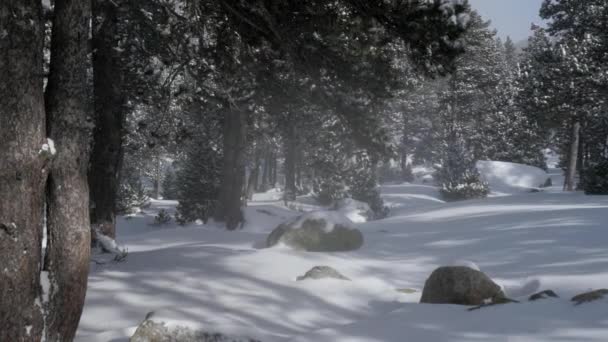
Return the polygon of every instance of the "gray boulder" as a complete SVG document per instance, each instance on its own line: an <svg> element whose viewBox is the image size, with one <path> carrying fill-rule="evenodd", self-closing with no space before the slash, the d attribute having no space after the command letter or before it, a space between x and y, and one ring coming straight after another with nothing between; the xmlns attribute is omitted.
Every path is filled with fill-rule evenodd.
<svg viewBox="0 0 608 342"><path fill-rule="evenodd" d="M477 306L492 303L497 303L502 302L506 298L500 287L491 280L488 276L481 272L464 266L455 266L451 267L441 267L435 270L427 280L424 287L420 303L443 304L451 304Z"/></svg>
<svg viewBox="0 0 608 342"><path fill-rule="evenodd" d="M356 250L360 248L363 244L363 236L361 232L352 226L352 222L342 215L336 212L315 212L305 214L292 221L282 224L275 228L267 238L266 243L267 247L272 247L280 243L282 243L294 249L312 252L340 252Z"/></svg>
<svg viewBox="0 0 608 342"><path fill-rule="evenodd" d="M596 290L584 293L575 296L570 300L576 304L574 305L578 305L595 301L605 298L608 294L608 289L598 289L600 290Z"/></svg>
<svg viewBox="0 0 608 342"><path fill-rule="evenodd" d="M259 340L237 337L230 337L219 333L199 331L184 327L179 326L175 327L169 327L162 322L157 322L153 320L150 313L147 318L139 325L134 334L130 339L130 342L260 342Z"/></svg>
<svg viewBox="0 0 608 342"><path fill-rule="evenodd" d="M300 281L308 279L323 279L330 278L342 280L351 280L346 277L331 267L327 266L316 266L309 270L302 276L297 277L297 281Z"/></svg>

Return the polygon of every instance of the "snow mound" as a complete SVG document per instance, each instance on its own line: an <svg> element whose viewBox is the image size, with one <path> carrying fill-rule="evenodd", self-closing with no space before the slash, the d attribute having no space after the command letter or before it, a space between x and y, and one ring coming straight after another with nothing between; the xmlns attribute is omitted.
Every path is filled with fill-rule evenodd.
<svg viewBox="0 0 608 342"><path fill-rule="evenodd" d="M363 223L368 221L373 216L373 212L367 203L355 200L351 198L344 198L336 204L337 211L354 223Z"/></svg>
<svg viewBox="0 0 608 342"><path fill-rule="evenodd" d="M323 227L324 232L328 233L332 232L337 225L345 227L352 228L353 222L347 217L341 213L336 211L316 211L312 212L306 213L296 218L292 223L287 223L291 229L298 229L302 228L305 222L310 221L323 221L326 223Z"/></svg>
<svg viewBox="0 0 608 342"><path fill-rule="evenodd" d="M477 168L480 173L482 180L488 183L492 192L497 193L515 193L538 188L543 186L549 177L545 171L539 168L527 165L507 162L489 161L477 161Z"/></svg>

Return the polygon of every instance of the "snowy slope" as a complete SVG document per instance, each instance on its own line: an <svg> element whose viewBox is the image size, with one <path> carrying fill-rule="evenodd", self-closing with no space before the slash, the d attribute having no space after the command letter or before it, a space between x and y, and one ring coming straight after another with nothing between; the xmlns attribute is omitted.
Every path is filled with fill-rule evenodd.
<svg viewBox="0 0 608 342"><path fill-rule="evenodd" d="M546 180L550 177L545 171L539 168L527 165L506 162L490 161L477 161L477 168L480 173L482 179L489 184L490 188L493 193L501 195L527 191L541 187L545 184Z"/></svg>
<svg viewBox="0 0 608 342"><path fill-rule="evenodd" d="M268 233L280 223L299 214L270 197L247 207L248 224L242 232L227 232L213 225L188 227L148 226L157 208L174 206L173 202L155 202L149 212L119 223L119 236L130 252L126 262L100 266L92 265L85 308L76 341L125 341L148 312L156 310L179 321L197 322L214 330L255 336L267 341L536 341L606 341L608 334L608 304L604 301L575 307L567 300L573 295L591 289L608 287L608 233L605 228L608 211L608 198L562 193L525 193L476 201L442 203L436 196L436 189L411 185L383 187L384 196L394 207L393 216L381 221L358 224L366 239L362 250L346 253L305 253L282 248L261 249ZM436 266L460 263L464 260L473 262L505 288L509 295L521 299L538 289L554 289L561 299L536 303L511 304L470 312L459 306L417 304L425 280ZM319 280L295 281L296 277L317 265L330 265L353 281ZM417 292L405 293L395 290L408 288Z"/></svg>

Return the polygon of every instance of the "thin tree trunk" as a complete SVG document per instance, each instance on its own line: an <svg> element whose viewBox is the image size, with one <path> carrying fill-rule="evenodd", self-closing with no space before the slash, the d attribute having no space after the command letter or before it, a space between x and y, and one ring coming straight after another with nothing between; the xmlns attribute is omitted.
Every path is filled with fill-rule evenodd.
<svg viewBox="0 0 608 342"><path fill-rule="evenodd" d="M247 199L252 200L254 194L257 189L257 185L259 176L259 172L261 164L261 155L260 157L261 151L258 148L254 154L254 165L249 175L249 178L247 184Z"/></svg>
<svg viewBox="0 0 608 342"><path fill-rule="evenodd" d="M47 185L47 250L43 270L47 272L50 284L46 320L46 341L73 341L82 311L87 287L90 250L90 239L89 194L87 180L87 172L89 156L89 140L90 134L87 83L87 70L90 66L88 56L88 42L90 27L91 5L90 1L71 0L56 0L52 34L50 73L46 96L47 123L48 133L55 143L57 150L57 154L53 161Z"/></svg>
<svg viewBox="0 0 608 342"><path fill-rule="evenodd" d="M42 66L42 53L43 33L41 15L41 2L34 0L1 0L0 5L0 35L4 32L9 35L0 40L0 194L0 280L0 341L40 341L43 325L41 308L35 304L40 295L40 271L44 202L44 190L46 175L45 166L50 156L48 152L41 151L42 144L46 142Z"/></svg>
<svg viewBox="0 0 608 342"><path fill-rule="evenodd" d="M104 234L115 238L115 210L119 185L119 174L122 162L123 150L122 144L126 119L125 98L123 94L123 79L119 57L115 49L118 32L117 23L119 19L117 14L118 10L111 1L93 0L93 59L94 79L95 123L94 140L89 172L89 181L91 204L91 222L93 228L99 228Z"/></svg>
<svg viewBox="0 0 608 342"><path fill-rule="evenodd" d="M264 161L262 178L262 182L260 188L261 191L266 191L269 189L270 177L270 168L271 170L270 159L271 154L270 152L266 152L264 156Z"/></svg>
<svg viewBox="0 0 608 342"><path fill-rule="evenodd" d="M295 201L297 192L296 183L296 177L295 173L296 169L297 149L297 142L295 128L292 120L288 120L286 131L286 136L284 137L285 147L285 162L284 166L285 178L285 182L284 201Z"/></svg>
<svg viewBox="0 0 608 342"><path fill-rule="evenodd" d="M271 168L272 172L271 183L271 187L274 188L276 187L277 179L277 168L278 163L277 160L277 156L275 152L272 153L271 162Z"/></svg>
<svg viewBox="0 0 608 342"><path fill-rule="evenodd" d="M577 119L572 125L571 138L570 150L569 155L569 162L565 181L564 188L565 191L574 191L575 188L577 164L579 147L580 137L580 123Z"/></svg>
<svg viewBox="0 0 608 342"><path fill-rule="evenodd" d="M245 157L247 130L247 113L243 110L232 108L225 113L223 127L223 154L223 166L218 205L215 215L216 221L225 222L227 229L232 230L236 229L244 223L244 219L241 208L243 203L242 194L243 194L245 174Z"/></svg>
<svg viewBox="0 0 608 342"><path fill-rule="evenodd" d="M160 191L161 185L161 174L162 176L161 168L162 170L161 163L161 158L159 154L156 159L154 174L154 179L153 183L154 187L154 195L157 200L161 197Z"/></svg>

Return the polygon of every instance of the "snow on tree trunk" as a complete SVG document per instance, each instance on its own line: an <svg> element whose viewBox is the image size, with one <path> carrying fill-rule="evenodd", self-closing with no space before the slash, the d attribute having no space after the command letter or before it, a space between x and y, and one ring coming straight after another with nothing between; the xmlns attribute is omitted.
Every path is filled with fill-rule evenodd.
<svg viewBox="0 0 608 342"><path fill-rule="evenodd" d="M579 150L580 134L580 121L576 120L572 125L570 148L568 160L568 165L567 174L565 179L564 190L569 191L574 191L576 184L576 175L578 155Z"/></svg>
<svg viewBox="0 0 608 342"><path fill-rule="evenodd" d="M117 54L115 41L118 34L116 25L118 9L111 2L100 0L93 0L93 57L95 124L94 140L89 173L90 198L92 203L91 218L92 225L97 226L106 235L115 238L115 210L120 181L119 174L121 167L123 152L122 142L126 120L125 101L123 93L123 78Z"/></svg>
<svg viewBox="0 0 608 342"><path fill-rule="evenodd" d="M49 278L48 299L45 318L45 338L49 341L73 341L83 308L87 285L90 251L90 239L89 194L87 178L90 132L87 81L87 70L90 66L88 55L88 41L90 29L91 3L86 1L72 0L55 0L52 38L50 72L46 96L47 123L48 133L55 143L57 149L57 153L52 163L47 184L47 247L43 270L47 272Z"/></svg>
<svg viewBox="0 0 608 342"><path fill-rule="evenodd" d="M41 18L41 2L32 0L1 0L0 5L0 99L0 194L0 288L0 341L40 341L43 325L40 306L36 305L40 291L40 271L46 165L52 155L52 149L40 149L46 141L42 67L43 24Z"/></svg>

